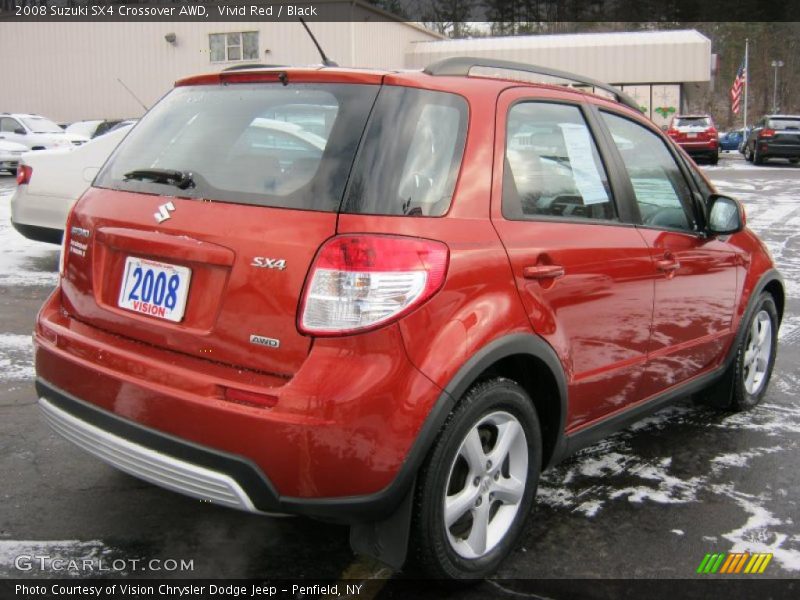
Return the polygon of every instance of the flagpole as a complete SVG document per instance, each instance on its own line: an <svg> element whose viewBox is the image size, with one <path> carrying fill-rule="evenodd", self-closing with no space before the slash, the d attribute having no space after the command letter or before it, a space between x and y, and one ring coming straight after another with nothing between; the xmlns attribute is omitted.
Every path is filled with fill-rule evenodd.
<svg viewBox="0 0 800 600"><path fill-rule="evenodd" d="M744 73L745 73L744 82L744 107L743 111L744 127L746 130L747 126L747 109L748 99L749 77L748 52L749 40L746 37L745 44Z"/></svg>

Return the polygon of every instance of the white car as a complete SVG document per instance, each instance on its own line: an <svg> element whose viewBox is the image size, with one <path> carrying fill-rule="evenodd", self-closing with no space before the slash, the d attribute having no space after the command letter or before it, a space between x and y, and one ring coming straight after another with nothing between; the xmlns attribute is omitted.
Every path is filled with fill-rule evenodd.
<svg viewBox="0 0 800 600"><path fill-rule="evenodd" d="M29 150L27 147L16 143L0 140L0 171L7 171L14 175L16 174L18 165L21 155Z"/></svg>
<svg viewBox="0 0 800 600"><path fill-rule="evenodd" d="M23 236L34 240L60 244L69 210L89 186L107 158L133 126L129 125L105 134L82 145L59 150L26 153L20 161L17 176L18 187L11 199L11 223Z"/></svg>
<svg viewBox="0 0 800 600"><path fill-rule="evenodd" d="M20 114L0 113L0 141L6 141L21 144L32 150L39 150L70 147L73 140L54 122L41 116L29 114Z"/></svg>

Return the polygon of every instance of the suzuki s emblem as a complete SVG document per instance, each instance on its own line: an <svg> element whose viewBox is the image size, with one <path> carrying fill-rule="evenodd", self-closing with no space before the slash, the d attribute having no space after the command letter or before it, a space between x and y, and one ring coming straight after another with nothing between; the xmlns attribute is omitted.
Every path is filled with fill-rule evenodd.
<svg viewBox="0 0 800 600"><path fill-rule="evenodd" d="M159 206L158 212L154 213L154 217L159 224L169 219L171 216L170 212L175 211L175 207L171 201L166 203Z"/></svg>

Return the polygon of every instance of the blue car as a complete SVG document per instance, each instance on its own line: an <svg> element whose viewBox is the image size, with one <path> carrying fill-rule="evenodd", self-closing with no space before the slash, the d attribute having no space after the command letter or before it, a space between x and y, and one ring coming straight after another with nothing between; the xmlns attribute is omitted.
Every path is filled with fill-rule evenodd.
<svg viewBox="0 0 800 600"><path fill-rule="evenodd" d="M744 140L744 130L742 129L722 133L719 138L720 150L725 151L737 151Z"/></svg>

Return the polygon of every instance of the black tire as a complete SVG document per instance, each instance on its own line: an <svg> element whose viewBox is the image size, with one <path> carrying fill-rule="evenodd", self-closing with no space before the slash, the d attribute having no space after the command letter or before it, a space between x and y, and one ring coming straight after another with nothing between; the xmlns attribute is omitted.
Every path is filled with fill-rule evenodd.
<svg viewBox="0 0 800 600"><path fill-rule="evenodd" d="M495 571L514 546L531 511L542 463L542 446L539 422L533 403L522 387L510 379L496 378L473 385L448 418L418 475L412 524L409 565L414 574L449 580L473 580L487 577ZM516 512L494 546L483 549L485 554L467 559L455 549L456 545L467 541L457 536L466 534L465 527L471 532L479 510L485 510L490 528L499 514L497 506L504 506L487 491L489 485L510 468L512 452L508 452L508 462L504 459L498 473L475 477L460 450L469 433L484 420L503 414L513 416L524 433L524 446L517 433L514 457L527 450L527 468L522 460L514 462L527 476ZM445 526L445 499L460 475L462 482L455 486L455 492L471 490L477 498L473 506L471 499L461 518L448 527ZM482 452L494 450L489 424L488 429L478 429ZM482 509L482 493L488 500ZM498 427L494 436L500 436Z"/></svg>
<svg viewBox="0 0 800 600"><path fill-rule="evenodd" d="M758 146L754 145L753 156L753 163L756 165L763 165L765 161L765 159L758 150Z"/></svg>
<svg viewBox="0 0 800 600"><path fill-rule="evenodd" d="M779 323L777 309L773 298L768 292L763 292L758 299L756 306L748 322L744 325L746 329L739 346L732 371L733 383L731 402L729 408L735 411L741 411L748 410L758 405L766 392L774 365L777 352L778 329ZM771 345L771 350L766 363L766 371L761 384L754 393L750 393L747 388L746 381L747 370L745 360L751 340L753 323L763 311L768 315L771 325L770 337Z"/></svg>
<svg viewBox="0 0 800 600"><path fill-rule="evenodd" d="M719 151L718 151L713 154L709 156L709 161L711 165L717 165L719 161Z"/></svg>
<svg viewBox="0 0 800 600"><path fill-rule="evenodd" d="M744 150L744 156L746 161L751 162L753 161L753 157L752 152L749 145L745 145Z"/></svg>

